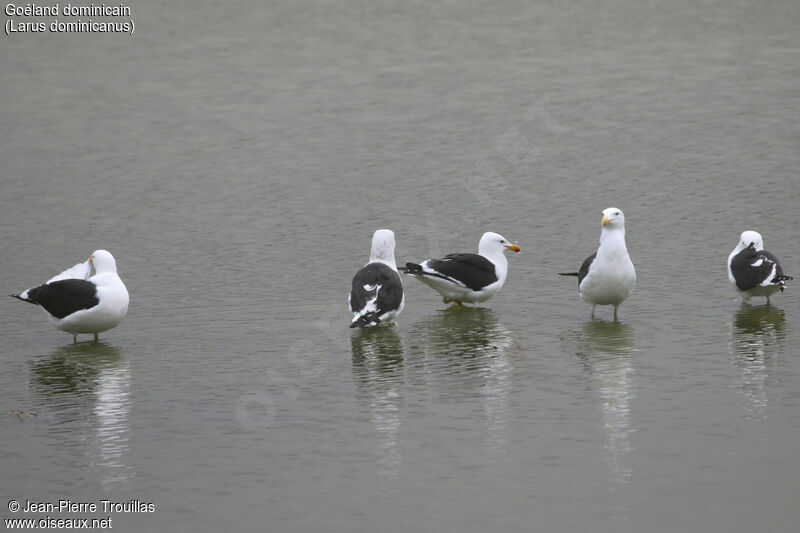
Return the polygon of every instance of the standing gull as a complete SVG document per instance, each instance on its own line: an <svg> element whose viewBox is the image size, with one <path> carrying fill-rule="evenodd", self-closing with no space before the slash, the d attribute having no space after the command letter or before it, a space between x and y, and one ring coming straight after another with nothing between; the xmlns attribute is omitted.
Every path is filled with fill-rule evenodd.
<svg viewBox="0 0 800 533"><path fill-rule="evenodd" d="M458 306L465 302L476 303L486 301L497 293L503 286L507 276L508 263L503 251L508 250L520 252L520 247L507 241L503 236L492 232L485 232L480 240L478 254L469 253L451 254L441 259L429 259L419 264L408 263L399 270L410 275L442 294L444 303L455 302Z"/></svg>
<svg viewBox="0 0 800 533"><path fill-rule="evenodd" d="M577 276L579 293L584 300L593 305L592 312L593 317L597 305L614 305L614 319L616 320L619 305L632 293L636 279L635 270L627 251L625 239L624 214L618 208L611 207L603 210L602 228L598 250L584 261L578 272L558 273L565 276Z"/></svg>
<svg viewBox="0 0 800 533"><path fill-rule="evenodd" d="M96 250L86 262L77 264L54 277L43 284L11 296L42 307L55 327L59 329L73 334L73 341L77 343L77 335L83 333L93 333L97 342L99 333L116 327L126 315L129 302L129 294L124 284L118 275L115 259L110 253L104 250Z"/></svg>
<svg viewBox="0 0 800 533"><path fill-rule="evenodd" d="M785 287L785 281L793 279L791 276L785 275L779 262L775 255L763 249L763 241L761 235L754 231L746 231L741 234L740 241L728 257L728 276L730 281L741 296L743 301L747 301L753 296L765 296L768 304L771 295L778 291L783 291Z"/></svg>
<svg viewBox="0 0 800 533"><path fill-rule="evenodd" d="M390 322L402 312L404 305L403 285L397 270L394 254L395 244L395 237L393 231L386 229L379 229L373 235L369 262L357 272L352 281L352 289L348 300L353 319L350 328L376 326L381 323Z"/></svg>

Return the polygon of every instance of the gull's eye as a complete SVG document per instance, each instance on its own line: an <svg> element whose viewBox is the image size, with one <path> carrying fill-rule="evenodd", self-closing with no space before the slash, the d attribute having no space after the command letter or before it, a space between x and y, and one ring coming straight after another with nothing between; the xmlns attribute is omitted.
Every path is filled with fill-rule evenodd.
<svg viewBox="0 0 800 533"><path fill-rule="evenodd" d="M618 215L616 216L620 215L620 213L618 210L616 213L615 211L615 215Z"/></svg>

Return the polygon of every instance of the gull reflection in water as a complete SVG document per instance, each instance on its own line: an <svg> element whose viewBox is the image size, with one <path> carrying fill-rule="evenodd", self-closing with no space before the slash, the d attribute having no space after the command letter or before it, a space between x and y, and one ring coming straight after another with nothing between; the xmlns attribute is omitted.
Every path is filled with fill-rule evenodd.
<svg viewBox="0 0 800 533"><path fill-rule="evenodd" d="M634 337L632 327L625 323L593 320L586 323L578 333L577 353L591 378L592 389L600 405L607 442L606 447L607 452L606 461L612 473L611 480L618 483L627 483L632 475L632 469L625 461L633 448L631 442L632 426L631 401L634 397L633 388L634 371L631 362L634 351Z"/></svg>
<svg viewBox="0 0 800 533"><path fill-rule="evenodd" d="M484 308L466 308L452 307L437 313L435 317L427 317L414 325L413 330L414 338L420 342L423 354L427 380L433 377L432 388L456 380L457 388L442 393L449 396L454 393L463 397L476 396L480 398L486 417L487 446L490 451L502 451L507 444L508 408L514 365L509 353L512 342L511 332L500 323L492 310Z"/></svg>
<svg viewBox="0 0 800 533"><path fill-rule="evenodd" d="M403 400L402 389L405 382L402 340L393 327L381 327L358 329L351 333L352 369L354 380L359 396L365 400L378 438L380 450L379 469L381 475L386 478L396 478L401 458L398 443L401 421L400 412Z"/></svg>
<svg viewBox="0 0 800 533"><path fill-rule="evenodd" d="M746 408L752 418L763 418L768 404L767 385L769 380L771 363L779 352L784 335L783 328L785 317L782 310L771 305L752 306L748 304L743 304L733 317L731 339L729 346L730 353L734 356L732 364L739 371L740 377L739 389L748 401Z"/></svg>
<svg viewBox="0 0 800 533"><path fill-rule="evenodd" d="M88 457L86 466L99 472L102 485L113 485L126 481L134 475L134 469L124 461L129 450L130 431L128 417L130 406L130 364L121 356L119 348L103 343L82 343L63 346L34 362L31 371L32 385L44 406L43 411L53 413L53 432L62 447L72 446L85 450Z"/></svg>

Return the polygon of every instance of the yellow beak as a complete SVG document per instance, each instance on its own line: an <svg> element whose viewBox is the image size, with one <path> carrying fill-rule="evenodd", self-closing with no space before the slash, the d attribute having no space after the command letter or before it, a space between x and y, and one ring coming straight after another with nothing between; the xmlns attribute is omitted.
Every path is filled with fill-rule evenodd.
<svg viewBox="0 0 800 533"><path fill-rule="evenodd" d="M515 244L511 244L511 245L506 246L506 248L512 251L519 253L521 250L521 248L519 246Z"/></svg>
<svg viewBox="0 0 800 533"><path fill-rule="evenodd" d="M607 216L604 216L602 220L602 226L604 227L611 222L611 218L610 220Z"/></svg>
<svg viewBox="0 0 800 533"><path fill-rule="evenodd" d="M90 258L89 257L88 261L91 266L93 266L93 258L91 255Z"/></svg>

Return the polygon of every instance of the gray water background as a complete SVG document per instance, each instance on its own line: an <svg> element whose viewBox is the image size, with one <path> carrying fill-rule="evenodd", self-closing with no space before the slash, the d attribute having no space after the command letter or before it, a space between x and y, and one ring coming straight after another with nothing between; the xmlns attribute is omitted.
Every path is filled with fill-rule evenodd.
<svg viewBox="0 0 800 533"><path fill-rule="evenodd" d="M381 2L152 2L132 6L135 35L43 34L2 36L0 116L0 263L5 294L31 287L103 247L113 252L132 297L128 318L93 346L53 329L39 310L10 298L1 299L0 410L26 410L37 416L0 416L0 517L7 518L6 500L153 501L155 513L115 515L114 528L123 531L481 531L706 532L795 531L800 514L800 312L797 281L770 306L741 306L725 275L725 259L744 229L757 229L789 273L800 274L798 235L800 104L800 3L794 2ZM395 329L349 331L346 298L351 277L368 259L370 236L380 226L395 230L399 262L476 248L481 232L494 230L519 244L505 288L479 312L449 312L432 290L407 279L407 307ZM622 207L639 284L614 324L606 307L593 322L571 279L554 275L576 267L598 244L601 208Z"/></svg>

